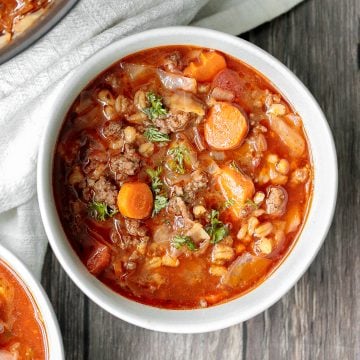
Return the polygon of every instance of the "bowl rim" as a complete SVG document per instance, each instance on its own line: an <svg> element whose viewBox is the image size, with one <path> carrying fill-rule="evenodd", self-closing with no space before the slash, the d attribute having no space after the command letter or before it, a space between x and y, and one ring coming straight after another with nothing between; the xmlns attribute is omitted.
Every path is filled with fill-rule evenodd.
<svg viewBox="0 0 360 360"><path fill-rule="evenodd" d="M40 145L38 160L37 186L41 216L51 247L62 266L70 277L85 294L98 305L115 316L135 325L152 330L176 333L196 333L218 330L247 320L269 308L294 286L308 268L318 252L331 225L336 203L338 178L336 150L330 129L322 110L307 88L285 65L263 50L245 40L213 30L186 26L177 26L150 30L121 39L106 47L92 56L79 67L72 72L54 94L49 117ZM67 111L75 98L86 85L100 73L112 64L127 55L143 49L169 45L192 45L217 49L238 58L254 68L265 76L295 108L303 119L304 127L307 134L315 170L312 201L304 227L295 244L277 269L262 283L245 295L221 304L204 309L182 310L161 309L141 304L118 295L104 285L87 271L70 245L59 221L54 202L52 184L52 165L54 149L60 128ZM317 132L322 134L315 147L312 142ZM317 209L322 211L322 217L315 217ZM318 120L310 124L309 119L314 117Z"/></svg>
<svg viewBox="0 0 360 360"><path fill-rule="evenodd" d="M52 305L45 291L38 280L36 280L34 276L19 258L6 248L0 244L0 260L13 272L14 272L26 288L32 297L41 316L41 318L44 328L48 351L48 360L61 360L65 359L63 343L60 328Z"/></svg>

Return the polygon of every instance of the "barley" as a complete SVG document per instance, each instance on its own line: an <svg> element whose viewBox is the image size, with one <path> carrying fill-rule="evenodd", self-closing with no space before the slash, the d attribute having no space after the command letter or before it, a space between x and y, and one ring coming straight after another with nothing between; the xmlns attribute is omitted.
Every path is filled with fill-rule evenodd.
<svg viewBox="0 0 360 360"><path fill-rule="evenodd" d="M110 91L106 89L102 89L104 90L100 90L97 97L98 97L98 100L105 105L107 105L114 106L115 102L113 97Z"/></svg>
<svg viewBox="0 0 360 360"><path fill-rule="evenodd" d="M254 235L260 238L266 237L267 236L271 233L273 229L273 225L269 222L266 222L262 224L258 226L257 226L254 232Z"/></svg>
<svg viewBox="0 0 360 360"><path fill-rule="evenodd" d="M278 155L274 154L269 154L267 157L267 161L270 163L276 164L279 160L279 159Z"/></svg>
<svg viewBox="0 0 360 360"><path fill-rule="evenodd" d="M150 142L146 142L148 143L141 144L139 147L139 152L142 156L147 157L148 157L152 155L154 151L154 144Z"/></svg>
<svg viewBox="0 0 360 360"><path fill-rule="evenodd" d="M276 169L279 173L283 175L287 175L290 169L290 167L289 163L286 159L282 159L275 165Z"/></svg>
<svg viewBox="0 0 360 360"><path fill-rule="evenodd" d="M147 107L146 98L145 92L141 90L139 90L135 93L134 98L134 103L138 110L140 110L140 111Z"/></svg>
<svg viewBox="0 0 360 360"><path fill-rule="evenodd" d="M215 244L212 251L212 262L214 263L218 263L223 261L227 261L231 260L234 256L234 249L230 246L219 243L220 244Z"/></svg>
<svg viewBox="0 0 360 360"><path fill-rule="evenodd" d="M265 194L263 192L259 191L257 192L256 192L253 198L254 203L257 205L261 204L263 202L265 198Z"/></svg>
<svg viewBox="0 0 360 360"><path fill-rule="evenodd" d="M255 217L251 217L248 222L248 233L251 237L254 233L255 229L259 223L259 220Z"/></svg>
<svg viewBox="0 0 360 360"><path fill-rule="evenodd" d="M126 142L129 143L133 143L135 141L136 137L136 130L135 128L131 126L127 126L124 130L124 137Z"/></svg>
<svg viewBox="0 0 360 360"><path fill-rule="evenodd" d="M215 265L211 265L209 269L209 273L214 276L218 276L219 277L224 275L228 272L227 271L226 267L222 266Z"/></svg>
<svg viewBox="0 0 360 360"><path fill-rule="evenodd" d="M238 255L244 252L246 248L244 244L239 242L237 243L236 243L235 247L235 251L236 255Z"/></svg>
<svg viewBox="0 0 360 360"><path fill-rule="evenodd" d="M241 240L244 239L247 234L248 228L248 226L245 222L245 224L243 224L237 234L237 239Z"/></svg>
<svg viewBox="0 0 360 360"><path fill-rule="evenodd" d="M264 237L255 242L254 247L255 254L256 253L263 253L261 254L267 255L271 253L272 251L272 245L271 240L265 237Z"/></svg>
<svg viewBox="0 0 360 360"><path fill-rule="evenodd" d="M137 112L137 113L131 115L126 118L128 122L135 124L142 124L147 118L146 114L145 114L141 112Z"/></svg>
<svg viewBox="0 0 360 360"><path fill-rule="evenodd" d="M175 267L179 266L180 261L176 258L171 257L169 254L167 254L163 256L161 260L162 264L162 265L170 267Z"/></svg>
<svg viewBox="0 0 360 360"><path fill-rule="evenodd" d="M206 213L206 209L205 207L201 205L196 205L198 206L194 206L193 211L194 216L196 217L200 217Z"/></svg>
<svg viewBox="0 0 360 360"><path fill-rule="evenodd" d="M68 181L70 185L73 185L81 182L84 178L84 177L81 171L79 166L75 166L73 170L69 177Z"/></svg>
<svg viewBox="0 0 360 360"><path fill-rule="evenodd" d="M286 114L286 107L282 104L272 104L268 110L267 113L269 113L278 116L282 116Z"/></svg>

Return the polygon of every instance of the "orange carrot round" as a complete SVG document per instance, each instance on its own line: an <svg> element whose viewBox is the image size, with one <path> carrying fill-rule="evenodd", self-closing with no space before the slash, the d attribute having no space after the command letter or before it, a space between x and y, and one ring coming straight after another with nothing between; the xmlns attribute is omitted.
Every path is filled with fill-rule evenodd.
<svg viewBox="0 0 360 360"><path fill-rule="evenodd" d="M121 214L126 217L136 219L143 219L149 216L152 210L153 206L153 196L151 191L149 187L146 183L138 182L130 182L122 185L122 186L118 194L117 201L118 208Z"/></svg>
<svg viewBox="0 0 360 360"><path fill-rule="evenodd" d="M213 51L209 52L202 52L199 57L200 62L191 62L184 70L184 75L190 77L194 78L201 82L209 81L220 71L226 67L226 62L224 57L216 52Z"/></svg>
<svg viewBox="0 0 360 360"><path fill-rule="evenodd" d="M208 144L213 148L219 150L228 150L236 148L242 143L248 132L248 121L240 109L226 102L219 102L212 106L205 122L204 131L205 138Z"/></svg>

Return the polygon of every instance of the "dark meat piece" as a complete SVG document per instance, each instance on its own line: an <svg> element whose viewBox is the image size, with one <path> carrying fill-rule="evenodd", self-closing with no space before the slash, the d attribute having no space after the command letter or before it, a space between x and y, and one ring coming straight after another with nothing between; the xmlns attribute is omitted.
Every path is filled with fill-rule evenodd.
<svg viewBox="0 0 360 360"><path fill-rule="evenodd" d="M92 253L87 261L86 265L90 273L91 273L96 276L100 275L105 269L109 266L111 258L110 250L107 246L103 245L101 245L95 249Z"/></svg>
<svg viewBox="0 0 360 360"><path fill-rule="evenodd" d="M125 227L127 231L130 235L137 236L145 236L147 232L147 231L146 227L141 225L141 221L139 220L129 219L125 219Z"/></svg>
<svg viewBox="0 0 360 360"><path fill-rule="evenodd" d="M266 208L266 212L267 214L272 216L273 217L277 217L282 216L285 212L287 204L288 199L288 195L286 190L281 186L268 186L267 189L267 193L265 202Z"/></svg>
<svg viewBox="0 0 360 360"><path fill-rule="evenodd" d="M159 117L153 120L155 125L160 128L160 131L164 133L177 132L184 130L189 124L199 123L202 117L200 117L195 113L180 111L170 112L168 116L164 118L165 117Z"/></svg>
<svg viewBox="0 0 360 360"><path fill-rule="evenodd" d="M191 181L185 185L184 190L184 200L188 203L190 203L194 201L196 197L197 192L206 188L208 183L208 178L206 174L198 170L194 171L191 175Z"/></svg>
<svg viewBox="0 0 360 360"><path fill-rule="evenodd" d="M108 139L122 139L123 137L122 127L121 122L117 121L107 121L102 128L102 132L101 130L103 136Z"/></svg>
<svg viewBox="0 0 360 360"><path fill-rule="evenodd" d="M87 182L87 187L83 191L83 196L86 201L94 200L98 202L103 202L110 206L115 206L118 192L116 186L103 176L101 176L98 180L88 179Z"/></svg>
<svg viewBox="0 0 360 360"><path fill-rule="evenodd" d="M140 157L136 150L128 144L126 144L124 152L118 154L111 157L109 166L111 171L112 171L116 180L119 181L126 179L128 176L132 176L136 174L140 167Z"/></svg>
<svg viewBox="0 0 360 360"><path fill-rule="evenodd" d="M171 72L180 72L183 66L181 58L181 54L177 51L174 52L165 57L163 64L165 70Z"/></svg>

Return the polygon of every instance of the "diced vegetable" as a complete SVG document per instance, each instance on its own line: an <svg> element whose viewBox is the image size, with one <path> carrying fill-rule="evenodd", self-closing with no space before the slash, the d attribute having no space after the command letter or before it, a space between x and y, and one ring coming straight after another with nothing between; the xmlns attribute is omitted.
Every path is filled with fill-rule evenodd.
<svg viewBox="0 0 360 360"><path fill-rule="evenodd" d="M130 218L137 219L143 219L148 217L151 213L153 206L154 201L153 199L153 195L149 187L146 183L138 182L130 182L123 184L118 194L117 203L119 210L123 216Z"/></svg>
<svg viewBox="0 0 360 360"><path fill-rule="evenodd" d="M146 65L127 63L121 63L120 66L123 70L127 73L131 80L136 80L142 76L143 76L154 71L155 70L151 67Z"/></svg>
<svg viewBox="0 0 360 360"><path fill-rule="evenodd" d="M220 71L226 67L226 62L224 57L218 53L214 51L208 52L202 52L199 57L199 62L192 62L186 67L184 71L184 75L187 76L192 77L201 82L209 81Z"/></svg>
<svg viewBox="0 0 360 360"><path fill-rule="evenodd" d="M165 99L168 106L172 111L181 111L194 113L202 117L205 113L204 104L201 102L191 94L184 92L177 92L172 94Z"/></svg>
<svg viewBox="0 0 360 360"><path fill-rule="evenodd" d="M289 152L291 156L300 157L304 153L305 149L305 141L301 135L294 129L289 125L280 117L269 115L268 117L270 126L273 131L278 135L283 143L289 148Z"/></svg>
<svg viewBox="0 0 360 360"><path fill-rule="evenodd" d="M247 201L252 198L255 192L255 188L252 180L239 169L235 168L230 165L226 165L221 168L221 171L217 178L217 181L221 191L226 200L233 200L234 203L229 209L233 214L236 218L241 218L243 208Z"/></svg>
<svg viewBox="0 0 360 360"><path fill-rule="evenodd" d="M88 269L92 274L96 275L100 275L110 263L111 257L110 251L108 247L104 245L98 245L92 253L88 259L86 265Z"/></svg>
<svg viewBox="0 0 360 360"><path fill-rule="evenodd" d="M248 122L245 116L237 107L225 102L214 104L211 108L205 122L204 131L205 138L208 144L213 148L219 150L228 150L233 149L241 145L248 132Z"/></svg>
<svg viewBox="0 0 360 360"><path fill-rule="evenodd" d="M186 91L193 92L195 93L197 88L197 83L195 79L194 78L182 76L177 74L167 72L157 68L157 72L162 83L164 87L170 90L174 90L181 89Z"/></svg>
<svg viewBox="0 0 360 360"><path fill-rule="evenodd" d="M248 253L244 253L244 254L238 257L230 266L227 273L223 276L221 281L223 285L226 285L233 288L242 287L246 287L250 285L255 281L262 277L268 270L272 262L272 261L266 258L257 257L252 255Z"/></svg>

